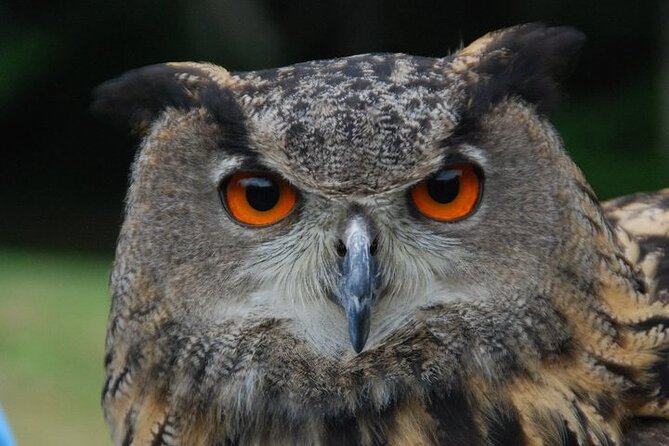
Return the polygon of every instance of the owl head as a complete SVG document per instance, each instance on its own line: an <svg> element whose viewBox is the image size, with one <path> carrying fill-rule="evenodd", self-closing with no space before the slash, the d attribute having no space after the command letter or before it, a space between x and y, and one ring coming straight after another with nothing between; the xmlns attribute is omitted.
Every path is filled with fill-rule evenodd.
<svg viewBox="0 0 669 446"><path fill-rule="evenodd" d="M585 178L568 157L545 114L559 97L557 87L584 39L573 29L530 24L491 33L449 56L437 59L399 54L372 54L303 63L271 70L236 73L205 63L173 63L142 68L102 85L96 92L95 108L128 123L143 138L134 163L111 282L113 298L107 337L103 405L116 444L547 444L619 444L633 416L667 416L667 306L653 297L653 274L643 275L637 267L643 248L606 217ZM643 259L646 271L658 267Z"/></svg>
<svg viewBox="0 0 669 446"><path fill-rule="evenodd" d="M236 73L205 63L169 63L135 70L98 88L94 107L129 123L143 138L134 165L112 283L115 311L130 320L159 308L160 318L200 331L214 330L225 321L264 317L284 321L291 335L320 354L350 356L379 346L422 307L447 303L513 306L543 292L555 270L554 256L560 247L578 240L583 229L570 226L570 214L581 207L569 192L584 181L564 153L558 136L544 115L558 98L557 81L564 77L584 38L572 28L552 28L531 24L491 33L445 58L416 57L403 54L370 54L297 64L277 69Z"/></svg>

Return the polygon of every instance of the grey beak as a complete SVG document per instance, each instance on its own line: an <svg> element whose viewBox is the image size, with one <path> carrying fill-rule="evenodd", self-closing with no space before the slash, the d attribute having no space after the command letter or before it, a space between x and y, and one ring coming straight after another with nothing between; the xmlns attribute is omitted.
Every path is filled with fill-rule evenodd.
<svg viewBox="0 0 669 446"><path fill-rule="evenodd" d="M356 216L348 222L342 241L346 249L342 263L338 294L338 301L343 308L347 317L350 340L353 347L357 353L361 352L365 345L369 335L371 318L371 310L377 295L377 274L372 245L374 242L367 224L362 217Z"/></svg>

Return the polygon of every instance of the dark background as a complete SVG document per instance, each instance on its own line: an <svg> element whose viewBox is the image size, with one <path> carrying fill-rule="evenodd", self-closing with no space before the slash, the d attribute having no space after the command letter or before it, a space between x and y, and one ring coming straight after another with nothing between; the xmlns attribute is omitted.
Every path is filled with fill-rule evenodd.
<svg viewBox="0 0 669 446"><path fill-rule="evenodd" d="M121 216L128 171L138 141L89 114L90 91L100 83L131 68L159 62L189 60L214 62L234 71L266 68L317 58L327 58L365 52L400 52L441 57L490 30L529 21L572 25L584 31L589 38L577 70L565 86L566 97L560 110L552 116L569 149L602 199L635 191L669 186L667 89L669 50L669 7L661 1L540 1L536 0L448 2L394 1L317 1L225 0L93 2L78 0L36 4L28 2L0 3L0 246L112 251Z"/></svg>

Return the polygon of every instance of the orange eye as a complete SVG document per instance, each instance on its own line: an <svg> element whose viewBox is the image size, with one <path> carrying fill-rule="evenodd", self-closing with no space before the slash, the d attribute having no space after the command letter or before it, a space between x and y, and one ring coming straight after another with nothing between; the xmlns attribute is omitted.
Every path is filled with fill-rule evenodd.
<svg viewBox="0 0 669 446"><path fill-rule="evenodd" d="M221 189L221 197L230 215L236 220L241 223L253 226L265 226L273 224L288 216L295 206L297 199L297 194L294 188L285 181L270 175L248 172L241 172L233 175L224 183Z"/></svg>
<svg viewBox="0 0 669 446"><path fill-rule="evenodd" d="M481 194L481 178L476 167L472 164L458 163L446 167L428 179L414 186L411 192L411 198L416 208L424 215L435 220L447 222L458 220L468 216L475 208Z"/></svg>

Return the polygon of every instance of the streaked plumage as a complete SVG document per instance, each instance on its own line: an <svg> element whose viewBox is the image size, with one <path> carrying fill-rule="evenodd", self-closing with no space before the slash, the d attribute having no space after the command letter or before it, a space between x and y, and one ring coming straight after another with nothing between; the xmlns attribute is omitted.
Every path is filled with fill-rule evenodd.
<svg viewBox="0 0 669 446"><path fill-rule="evenodd" d="M526 25L491 33L445 59L433 59L396 54L364 55L249 73L230 73L213 65L185 63L146 67L107 83L97 91L96 108L126 120L145 135L135 164L111 282L113 298L108 333L103 406L116 445L318 444L407 445L595 445L661 445L667 437L665 418L669 416L669 307L669 191L620 199L601 206L584 178L562 149L560 139L543 114L557 98L556 85L583 40L575 29ZM299 192L299 204L288 216L272 226L252 227L235 223L218 196L228 177L238 171L262 171L278 175ZM412 206L410 190L454 161L474 164L484 173L478 206L464 218L447 222L428 219ZM341 279L351 277L346 262L355 250L346 237L352 232L366 235L371 255L353 265L375 265L357 284L374 285L368 302L372 327L355 326L363 310L349 305Z"/></svg>

